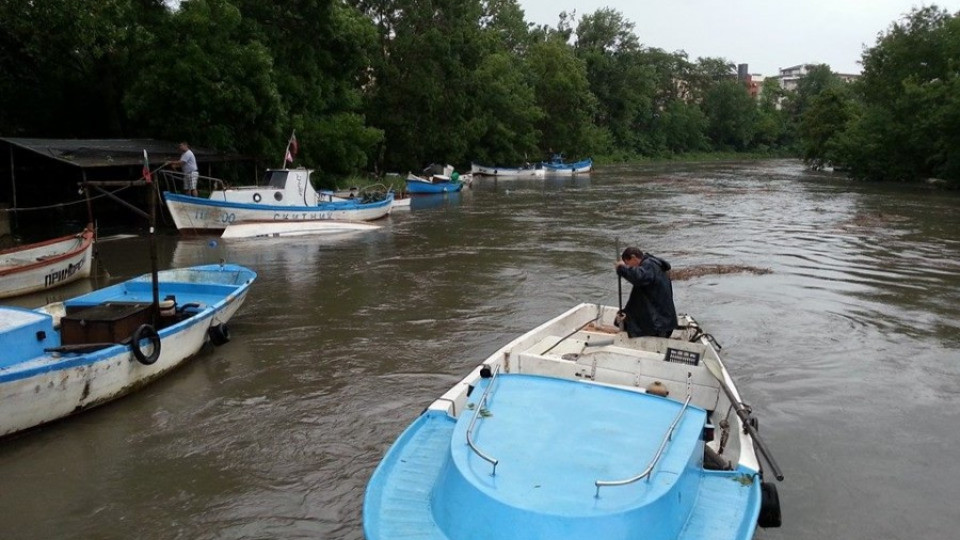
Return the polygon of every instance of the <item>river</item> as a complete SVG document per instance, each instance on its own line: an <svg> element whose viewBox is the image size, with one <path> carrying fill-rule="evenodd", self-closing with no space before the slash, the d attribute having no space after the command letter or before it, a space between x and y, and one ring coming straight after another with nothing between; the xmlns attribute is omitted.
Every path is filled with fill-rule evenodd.
<svg viewBox="0 0 960 540"><path fill-rule="evenodd" d="M192 236L159 238L161 268L227 260L254 268L260 276L231 326L233 340L132 395L99 409L0 441L0 537L78 539L362 538L362 502L367 479L390 444L425 406L506 341L580 302L618 303L613 265L617 246L636 244L694 275L673 282L678 311L691 313L722 343L725 362L760 420L760 431L787 477L779 485L784 527L758 531L756 539L956 539L960 475L954 457L960 447L960 194L914 186L857 184L829 174L809 173L794 161L609 167L576 179L478 181L462 194L414 201L412 210L396 210L377 231L347 237L231 242ZM149 271L148 243L140 237L101 243L101 264L115 280ZM714 273L711 265L755 271Z"/></svg>

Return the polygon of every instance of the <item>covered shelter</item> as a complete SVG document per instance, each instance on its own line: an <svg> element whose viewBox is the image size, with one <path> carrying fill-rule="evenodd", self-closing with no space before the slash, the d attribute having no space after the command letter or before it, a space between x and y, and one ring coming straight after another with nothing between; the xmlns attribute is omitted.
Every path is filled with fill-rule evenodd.
<svg viewBox="0 0 960 540"><path fill-rule="evenodd" d="M34 223L54 220L71 222L87 220L88 211L85 197L78 187L81 182L93 180L116 180L127 181L141 179L145 150L148 156L150 169L155 170L165 162L179 160L179 143L152 139L72 139L0 138L0 156L5 157L6 167L0 166L0 221L15 226L23 222ZM202 174L210 175L213 165L250 160L238 154L221 152L191 145ZM115 215L130 220L113 202L99 205L94 215L110 218ZM141 189L139 194L122 195L133 204L146 207ZM4 225L0 222L0 234L4 233Z"/></svg>

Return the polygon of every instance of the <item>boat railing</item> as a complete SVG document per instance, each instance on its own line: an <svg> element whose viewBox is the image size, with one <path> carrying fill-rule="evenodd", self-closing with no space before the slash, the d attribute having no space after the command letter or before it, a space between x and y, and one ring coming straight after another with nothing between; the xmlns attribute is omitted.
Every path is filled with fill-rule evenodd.
<svg viewBox="0 0 960 540"><path fill-rule="evenodd" d="M475 407L473 412L473 416L466 432L466 442L473 452L493 466L493 470L491 476L495 476L497 466L499 461L483 452L473 441L472 433L477 420L481 415L491 390L495 383L500 370L499 364L494 371L490 380Z"/></svg>
<svg viewBox="0 0 960 540"><path fill-rule="evenodd" d="M609 481L601 480L595 481L596 489L595 497L599 498L600 488L606 486L622 486L631 484L645 478L649 481L656 466L662 456L667 445L672 439L673 434L689 405L692 398L692 392L690 386L690 379L693 374L688 374L688 388L686 398L680 410L669 427L662 440L654 456L643 472L635 476L626 479Z"/></svg>
<svg viewBox="0 0 960 540"><path fill-rule="evenodd" d="M183 185L183 181L185 174L181 171L166 169L160 169L158 173L160 180L163 185L163 189L175 193L179 193ZM205 185L208 191L226 190L226 184L222 179L200 175L198 177L198 187Z"/></svg>

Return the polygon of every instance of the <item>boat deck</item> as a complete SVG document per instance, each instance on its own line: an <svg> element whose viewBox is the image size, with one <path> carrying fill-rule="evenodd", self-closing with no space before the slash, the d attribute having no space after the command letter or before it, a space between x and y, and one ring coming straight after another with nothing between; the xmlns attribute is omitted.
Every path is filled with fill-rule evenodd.
<svg viewBox="0 0 960 540"><path fill-rule="evenodd" d="M524 375L499 375L483 408L475 409L490 378L474 389L470 399L473 409L466 410L457 421L438 411L427 411L400 438L372 478L365 505L367 538L447 539L449 530L454 538L635 538L641 529L645 538L750 538L753 525L743 520L745 506L758 497L755 481L738 482L741 473L705 471L700 468L705 410L687 407L651 478L627 485L602 487L597 498L595 480L620 480L639 475L652 459L683 403L646 394L574 381ZM475 411L477 416L472 434L475 446L499 462L496 469L467 446L466 434Z"/></svg>

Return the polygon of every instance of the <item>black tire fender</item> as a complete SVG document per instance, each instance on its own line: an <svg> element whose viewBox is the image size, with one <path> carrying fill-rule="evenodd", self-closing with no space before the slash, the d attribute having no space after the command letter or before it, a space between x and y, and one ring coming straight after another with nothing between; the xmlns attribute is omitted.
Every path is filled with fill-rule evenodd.
<svg viewBox="0 0 960 540"><path fill-rule="evenodd" d="M142 324L134 332L131 341L131 347L134 355L138 362L144 365L152 365L158 360L161 350L161 341L157 332L154 327L148 324ZM149 355L144 354L141 344L142 340L148 340L152 348Z"/></svg>
<svg viewBox="0 0 960 540"><path fill-rule="evenodd" d="M782 520L780 503L777 489L775 485L770 483L761 482L761 506L758 518L758 526L765 528L776 528L781 527Z"/></svg>
<svg viewBox="0 0 960 540"><path fill-rule="evenodd" d="M220 346L230 341L231 337L229 329L225 323L214 325L208 329L208 334L212 343L217 346Z"/></svg>

